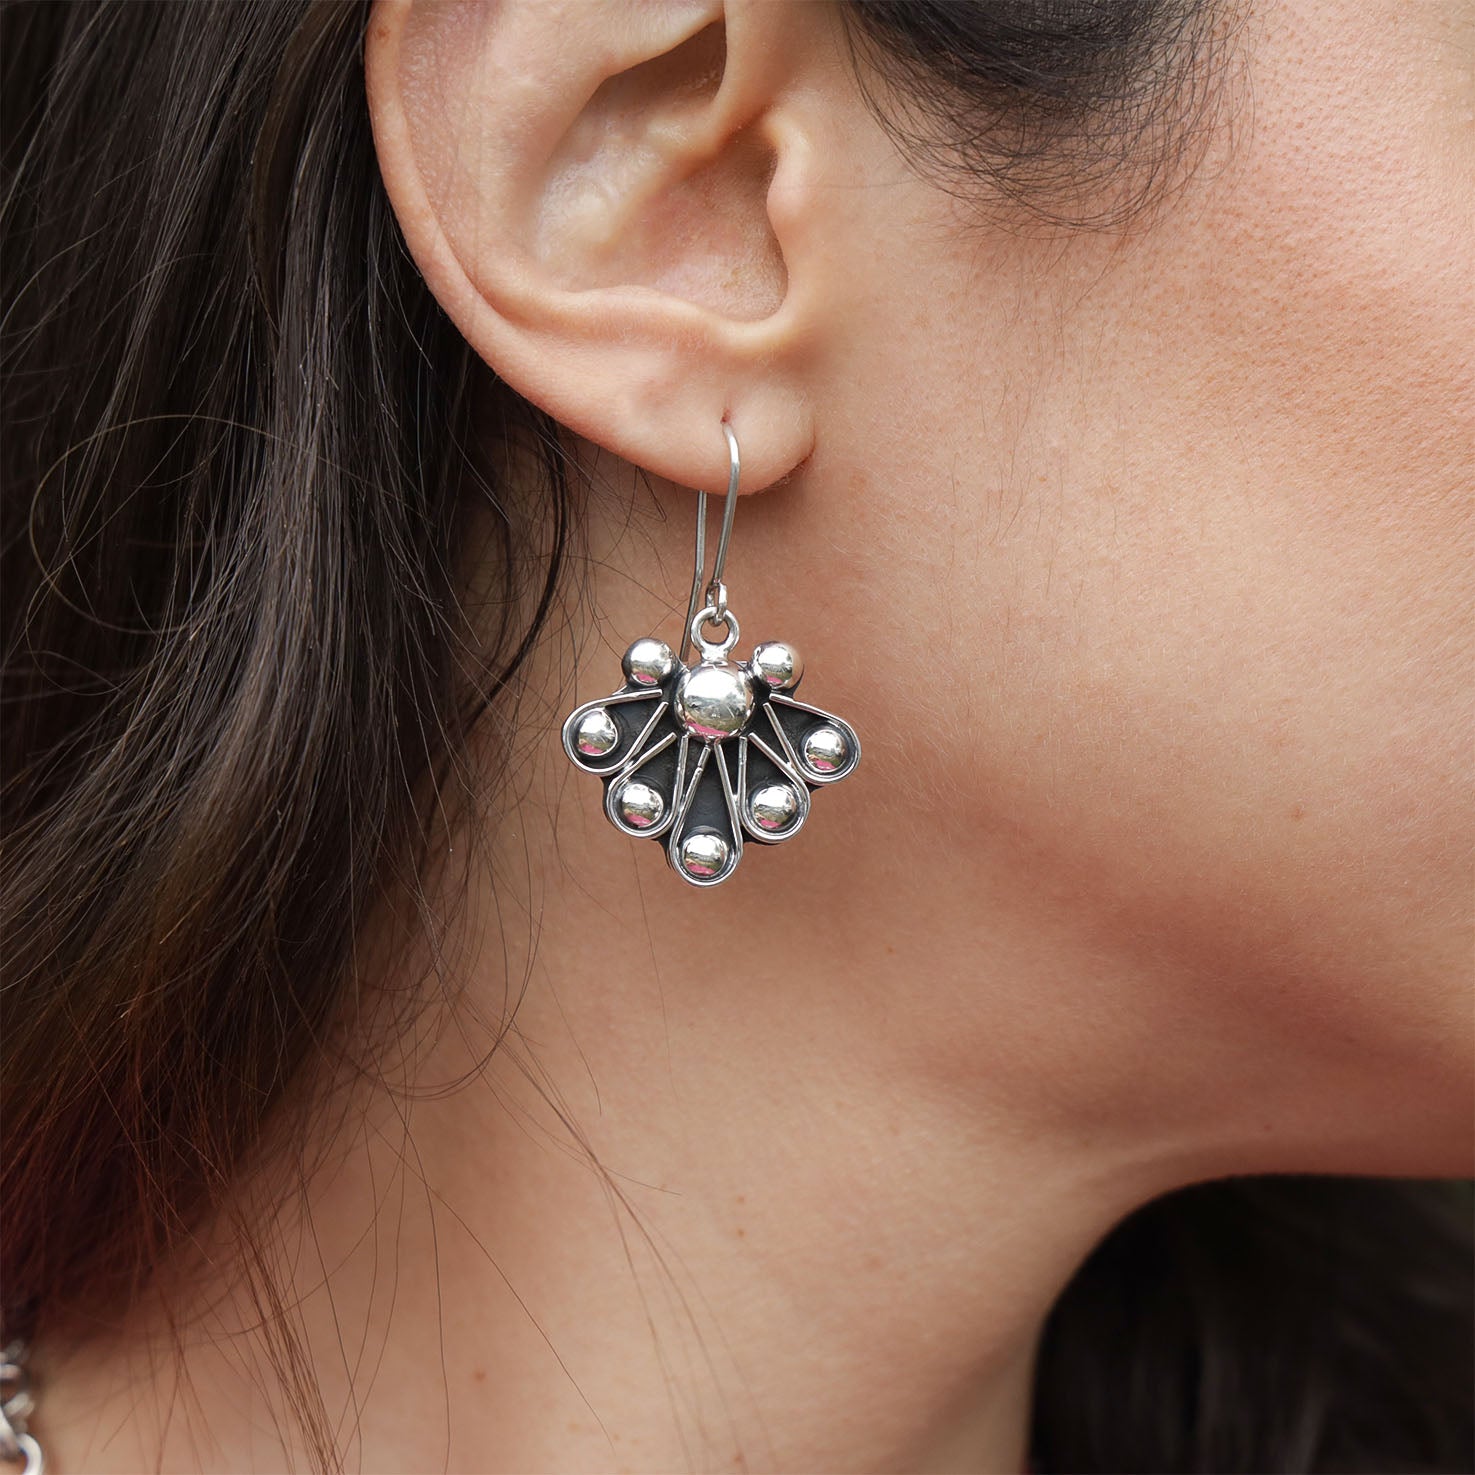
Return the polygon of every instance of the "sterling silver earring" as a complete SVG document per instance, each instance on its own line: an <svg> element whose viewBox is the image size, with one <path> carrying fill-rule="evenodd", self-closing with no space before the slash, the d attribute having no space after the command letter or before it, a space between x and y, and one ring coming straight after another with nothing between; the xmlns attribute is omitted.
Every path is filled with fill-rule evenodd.
<svg viewBox="0 0 1475 1475"><path fill-rule="evenodd" d="M564 722L562 747L576 767L603 780L605 815L625 835L661 840L675 872L694 886L715 886L733 875L747 838L765 844L779 843L795 836L808 818L812 791L850 775L860 759L860 743L851 725L793 697L803 673L801 658L792 644L761 641L745 663L726 659L739 640L739 623L730 610L723 577L732 531L740 474L740 451L731 425L723 421L730 457L729 481L714 566L703 597L707 494L699 492L693 586L679 656L661 639L636 639L623 656L624 685L610 697L578 706ZM700 648L700 661L687 665L692 645ZM708 640L707 631L721 631L719 640Z"/></svg>

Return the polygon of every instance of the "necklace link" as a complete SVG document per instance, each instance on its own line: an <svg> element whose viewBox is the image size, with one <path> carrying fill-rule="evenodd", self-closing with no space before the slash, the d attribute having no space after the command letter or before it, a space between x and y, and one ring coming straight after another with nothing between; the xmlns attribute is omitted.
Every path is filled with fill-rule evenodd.
<svg viewBox="0 0 1475 1475"><path fill-rule="evenodd" d="M25 1363L27 1348L25 1342L17 1341L6 1346L0 1354L0 1461L18 1467L22 1475L44 1475L44 1459L39 1444L28 1432L28 1420L35 1407Z"/></svg>

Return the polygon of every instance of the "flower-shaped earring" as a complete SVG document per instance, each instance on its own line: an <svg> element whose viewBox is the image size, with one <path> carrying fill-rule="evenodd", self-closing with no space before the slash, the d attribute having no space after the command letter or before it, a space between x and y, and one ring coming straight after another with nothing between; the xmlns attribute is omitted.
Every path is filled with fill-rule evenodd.
<svg viewBox="0 0 1475 1475"><path fill-rule="evenodd" d="M808 818L812 790L847 777L859 763L860 745L854 729L840 718L794 699L804 668L795 647L775 640L759 643L746 663L726 659L739 640L739 624L728 608L723 575L732 530L740 471L740 454L733 428L723 421L730 457L730 477L714 567L700 610L705 565L706 493L699 493L694 580L679 658L663 640L645 637L634 642L623 656L624 685L610 697L578 706L566 719L561 733L565 752L577 767L604 780L604 809L611 822L627 835L661 840L676 873L695 886L714 886L731 876L741 858L745 836L768 845L795 836ZM691 645L700 648L701 660L687 665ZM721 639L710 641L703 632L721 629Z"/></svg>

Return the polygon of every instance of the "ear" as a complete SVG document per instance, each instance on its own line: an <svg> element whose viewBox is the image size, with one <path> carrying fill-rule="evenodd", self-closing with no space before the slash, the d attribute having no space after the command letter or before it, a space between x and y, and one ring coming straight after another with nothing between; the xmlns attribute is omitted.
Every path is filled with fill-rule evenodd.
<svg viewBox="0 0 1475 1475"><path fill-rule="evenodd" d="M771 485L805 460L814 443L806 386L816 338L811 289L824 252L813 234L814 151L797 98L811 69L835 63L835 16L826 4L727 0L376 0L365 47L369 99L383 179L410 250L434 294L472 347L511 387L580 435L656 475L689 487L724 491L729 467L722 420L731 421L743 451L743 490Z"/></svg>

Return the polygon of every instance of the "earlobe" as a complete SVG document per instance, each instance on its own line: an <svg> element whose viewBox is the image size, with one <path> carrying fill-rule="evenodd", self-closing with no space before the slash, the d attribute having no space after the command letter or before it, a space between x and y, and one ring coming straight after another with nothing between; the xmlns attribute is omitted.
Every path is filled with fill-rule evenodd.
<svg viewBox="0 0 1475 1475"><path fill-rule="evenodd" d="M719 423L728 418L742 436L745 492L779 481L807 457L814 444L805 369L816 338L813 294L804 291L803 208L812 164L809 141L785 104L803 68L831 39L818 7L696 0L680 5L562 4L555 0L501 0L497 5L438 0L376 0L366 43L367 86L381 171L407 243L434 294L474 349L513 388L582 437L667 480L712 491L726 486L727 458Z"/></svg>

